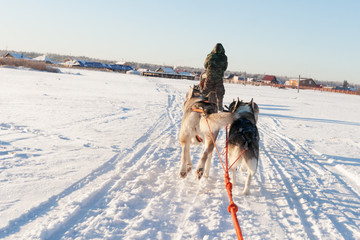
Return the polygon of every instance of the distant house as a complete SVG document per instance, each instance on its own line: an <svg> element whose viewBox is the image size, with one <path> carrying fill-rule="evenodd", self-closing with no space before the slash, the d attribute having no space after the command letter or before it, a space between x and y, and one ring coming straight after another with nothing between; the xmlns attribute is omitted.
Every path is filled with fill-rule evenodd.
<svg viewBox="0 0 360 240"><path fill-rule="evenodd" d="M64 65L70 67L79 67L101 69L106 69L114 71L123 72L124 72L132 70L134 69L130 66L115 64L107 64L98 62L94 62L79 60L72 60L64 62Z"/></svg>
<svg viewBox="0 0 360 240"><path fill-rule="evenodd" d="M41 55L43 56L39 56L37 57L32 59L32 60L44 62L50 64L54 64L55 62L53 61L45 55Z"/></svg>
<svg viewBox="0 0 360 240"><path fill-rule="evenodd" d="M135 69L127 71L126 70L126 74L135 75L140 75L141 73Z"/></svg>
<svg viewBox="0 0 360 240"><path fill-rule="evenodd" d="M301 78L300 81L300 87L318 87L318 86L312 78ZM298 85L299 79L289 79L288 81L288 85L293 87L297 87Z"/></svg>
<svg viewBox="0 0 360 240"><path fill-rule="evenodd" d="M23 54L13 53L7 53L5 56L5 58L11 58L20 59L31 60L31 59Z"/></svg>
<svg viewBox="0 0 360 240"><path fill-rule="evenodd" d="M145 72L149 72L150 70L149 69L141 68L136 70L139 71L141 73Z"/></svg>
<svg viewBox="0 0 360 240"><path fill-rule="evenodd" d="M192 74L189 72L178 70L180 71L176 71L177 74L189 76Z"/></svg>
<svg viewBox="0 0 360 240"><path fill-rule="evenodd" d="M178 74L172 69L174 68L168 67L161 67L155 70L155 72L170 74Z"/></svg>
<svg viewBox="0 0 360 240"><path fill-rule="evenodd" d="M276 77L277 76L271 75L265 75L262 80L263 83L268 84L279 84L279 82Z"/></svg>
<svg viewBox="0 0 360 240"><path fill-rule="evenodd" d="M111 64L103 64L107 67L104 68L106 68L114 71L125 72L129 71L134 70L133 67L127 65Z"/></svg>
<svg viewBox="0 0 360 240"><path fill-rule="evenodd" d="M245 78L241 76L235 75L233 78L233 80L234 82L239 81L245 81Z"/></svg>
<svg viewBox="0 0 360 240"><path fill-rule="evenodd" d="M195 76L189 72L182 70L177 70L176 73L183 76Z"/></svg>
<svg viewBox="0 0 360 240"><path fill-rule="evenodd" d="M356 89L351 87L348 87L338 86L333 89L337 90L352 91L356 91Z"/></svg>
<svg viewBox="0 0 360 240"><path fill-rule="evenodd" d="M225 81L229 81L229 82L233 80L234 76L235 75L230 73L228 74L224 74L223 80L224 79Z"/></svg>
<svg viewBox="0 0 360 240"><path fill-rule="evenodd" d="M77 66L83 66L83 64L81 60L71 59L65 59L63 64L66 66L70 67Z"/></svg>
<svg viewBox="0 0 360 240"><path fill-rule="evenodd" d="M174 68L168 67L161 67L153 71L143 71L142 70L141 75L145 76L154 77L173 78L174 79L183 79L194 80L195 76L190 74L189 75L184 72L182 73L184 74L179 74L172 69Z"/></svg>

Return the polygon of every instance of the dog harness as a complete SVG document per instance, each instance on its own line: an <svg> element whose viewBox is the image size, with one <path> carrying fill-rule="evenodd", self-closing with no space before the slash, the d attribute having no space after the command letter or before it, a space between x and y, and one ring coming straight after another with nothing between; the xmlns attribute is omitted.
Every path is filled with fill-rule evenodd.
<svg viewBox="0 0 360 240"><path fill-rule="evenodd" d="M234 121L230 128L229 135L229 142L234 145L242 145L246 148L251 144L253 140L258 138L258 133L256 125L254 125L250 120L243 118L241 118Z"/></svg>

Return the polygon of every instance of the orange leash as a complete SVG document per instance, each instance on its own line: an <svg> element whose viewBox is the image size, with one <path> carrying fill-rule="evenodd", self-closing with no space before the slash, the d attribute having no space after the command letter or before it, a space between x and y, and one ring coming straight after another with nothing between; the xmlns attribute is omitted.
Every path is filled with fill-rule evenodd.
<svg viewBox="0 0 360 240"><path fill-rule="evenodd" d="M232 183L230 182L229 171L228 173L229 170L233 165L241 156L245 151L245 148L240 155L229 168L228 165L228 137L227 126L226 128L226 132L225 163L225 167L222 159L216 144L215 145L215 140L211 131L210 124L209 126L208 120L203 110L202 109L198 109L192 108L192 110L203 114L207 123L209 130L211 138L213 142L219 158L220 160L225 173L225 184L228 195L230 202L229 206L228 207L228 212L231 214L233 222L237 237L238 240L243 240L243 238L240 226L237 217L236 212L238 211L238 207L237 206L234 202L232 196Z"/></svg>
<svg viewBox="0 0 360 240"><path fill-rule="evenodd" d="M238 206L235 204L232 198L232 184L230 181L229 172L228 172L235 163L245 151L245 148L240 155L229 168L228 165L228 135L227 126L226 128L226 141L225 160L226 164L225 179L225 184L230 202L229 206L228 207L228 211L232 216L234 226L238 240L243 240L243 238L240 226L237 217Z"/></svg>

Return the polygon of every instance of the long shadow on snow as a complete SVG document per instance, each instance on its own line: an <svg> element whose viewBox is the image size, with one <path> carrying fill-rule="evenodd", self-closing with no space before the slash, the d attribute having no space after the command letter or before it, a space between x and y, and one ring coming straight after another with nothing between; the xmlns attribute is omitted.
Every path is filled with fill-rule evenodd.
<svg viewBox="0 0 360 240"><path fill-rule="evenodd" d="M327 165L334 166L341 164L343 165L354 166L360 166L360 159L358 158L349 158L341 156L328 155L324 154L323 155L328 159L334 159L334 161L330 163L323 163L323 165Z"/></svg>
<svg viewBox="0 0 360 240"><path fill-rule="evenodd" d="M331 123L336 124L349 125L360 126L360 123L356 122L343 121L339 120L323 119L316 118L312 118L296 117L288 115L272 114L261 113L258 115L262 116L271 117L282 118L286 118L292 120L298 120L314 122Z"/></svg>
<svg viewBox="0 0 360 240"><path fill-rule="evenodd" d="M290 106L283 105L279 105L263 104L259 104L259 106L261 110L278 111L290 111Z"/></svg>

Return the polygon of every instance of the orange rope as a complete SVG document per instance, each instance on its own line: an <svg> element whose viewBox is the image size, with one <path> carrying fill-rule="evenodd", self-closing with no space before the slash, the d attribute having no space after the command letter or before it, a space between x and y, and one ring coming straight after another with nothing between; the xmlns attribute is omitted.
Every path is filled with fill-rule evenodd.
<svg viewBox="0 0 360 240"><path fill-rule="evenodd" d="M238 207L237 206L234 202L232 198L232 183L230 182L229 171L228 173L229 170L245 151L245 148L240 155L229 168L228 165L228 139L227 126L226 129L226 134L225 161L225 167L223 161L219 152L212 133L211 130L208 120L203 110L201 109L197 109L193 108L192 110L203 114L207 123L209 129L210 135L215 147L225 173L225 184L228 195L230 202L230 203L228 207L228 211L232 216L232 218L234 226L238 240L243 240L243 238L240 226L237 217L236 212L238 211Z"/></svg>
<svg viewBox="0 0 360 240"><path fill-rule="evenodd" d="M233 168L232 167L239 159L246 150L245 148L240 154L236 160L230 165L229 169Z"/></svg>
<svg viewBox="0 0 360 240"><path fill-rule="evenodd" d="M245 151L245 148L242 152L238 158L234 161L230 167L228 167L228 130L226 125L226 142L225 153L226 151L225 160L226 164L225 179L225 184L230 202L229 206L228 207L228 211L232 216L234 226L238 240L243 240L243 238L240 226L237 217L236 212L238 211L238 207L237 206L234 202L232 198L232 183L230 182L229 171L228 173L229 170Z"/></svg>

